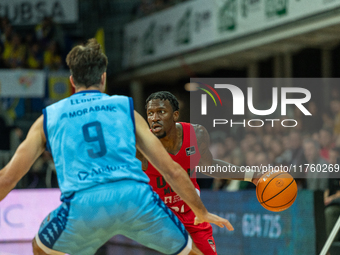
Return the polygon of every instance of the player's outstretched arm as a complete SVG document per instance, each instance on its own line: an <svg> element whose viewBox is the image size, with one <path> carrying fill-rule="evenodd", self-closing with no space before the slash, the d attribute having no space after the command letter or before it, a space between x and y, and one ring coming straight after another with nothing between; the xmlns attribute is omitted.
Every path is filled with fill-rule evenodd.
<svg viewBox="0 0 340 255"><path fill-rule="evenodd" d="M249 172L247 173L240 167L218 159L214 159L209 149L210 143L210 138L208 133L206 129L202 126L193 124L194 127L200 154L201 154L201 158L198 165L195 170L201 173L210 177L225 179L229 179L247 181L253 182L256 186L258 180L260 176L256 175L253 175L253 172ZM224 171L220 171L217 169L224 169Z"/></svg>
<svg viewBox="0 0 340 255"><path fill-rule="evenodd" d="M256 185L261 176L265 173L264 172L244 171L247 169L243 169L239 166L234 165L225 161L220 160L216 159L213 159L212 167L213 166L215 166L217 170L217 166L222 167L220 168L225 167L223 168L228 169L227 172L213 173L213 176L218 177L216 178L231 179L235 180L248 181L253 183Z"/></svg>
<svg viewBox="0 0 340 255"><path fill-rule="evenodd" d="M173 161L159 140L151 133L145 120L135 111L136 137L137 142L136 145L137 148L154 167L161 173L172 188L188 205L192 209L196 216L200 219L199 223L212 220L212 222L220 226L227 226L229 230L233 230L231 225L226 219L213 217L207 210L197 194L193 185L185 170L180 165Z"/></svg>
<svg viewBox="0 0 340 255"><path fill-rule="evenodd" d="M16 151L14 155L8 164L4 168L0 170L0 201L4 199L11 190L15 187L18 182L29 170L37 158L41 155L45 148L46 141L43 129L43 116L40 116L35 122L30 129L26 138L20 145Z"/></svg>

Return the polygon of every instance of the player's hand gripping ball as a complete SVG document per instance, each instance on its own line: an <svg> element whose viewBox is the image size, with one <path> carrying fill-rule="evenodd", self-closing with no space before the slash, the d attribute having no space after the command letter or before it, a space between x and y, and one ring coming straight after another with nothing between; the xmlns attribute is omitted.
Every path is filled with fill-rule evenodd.
<svg viewBox="0 0 340 255"><path fill-rule="evenodd" d="M261 205L266 209L270 211L277 212L285 210L289 208L294 202L296 198L298 189L297 190L297 185L294 179L290 174L283 172L267 172L260 178L256 187L256 192L257 198Z"/></svg>

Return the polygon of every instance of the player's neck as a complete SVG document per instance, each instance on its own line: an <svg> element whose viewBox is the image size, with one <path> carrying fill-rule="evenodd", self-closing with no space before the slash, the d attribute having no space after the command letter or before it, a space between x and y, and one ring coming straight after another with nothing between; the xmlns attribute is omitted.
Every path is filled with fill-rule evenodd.
<svg viewBox="0 0 340 255"><path fill-rule="evenodd" d="M168 134L163 138L160 139L161 142L166 150L170 153L176 155L179 150L182 144L182 132L183 132L180 124L179 123L175 123L175 124Z"/></svg>
<svg viewBox="0 0 340 255"><path fill-rule="evenodd" d="M76 94L78 92L92 90L97 90L101 92L102 92L100 86L99 87L97 86L83 87L83 86L81 87L76 87L75 90Z"/></svg>

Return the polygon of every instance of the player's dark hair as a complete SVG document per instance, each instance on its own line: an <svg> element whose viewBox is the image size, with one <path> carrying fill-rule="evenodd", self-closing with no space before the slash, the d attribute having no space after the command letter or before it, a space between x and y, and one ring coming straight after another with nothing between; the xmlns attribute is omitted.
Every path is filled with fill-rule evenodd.
<svg viewBox="0 0 340 255"><path fill-rule="evenodd" d="M174 112L179 110L179 104L177 98L171 93L167 91L160 91L158 92L153 93L146 99L146 103L145 107L147 110L147 106L148 102L154 99L167 100L169 101Z"/></svg>
<svg viewBox="0 0 340 255"><path fill-rule="evenodd" d="M88 40L84 46L82 45L75 46L69 53L66 58L66 62L70 69L74 81L76 86L84 86L87 88L91 86L100 84L102 74L106 71L108 62L106 55L102 51L101 45L93 38Z"/></svg>

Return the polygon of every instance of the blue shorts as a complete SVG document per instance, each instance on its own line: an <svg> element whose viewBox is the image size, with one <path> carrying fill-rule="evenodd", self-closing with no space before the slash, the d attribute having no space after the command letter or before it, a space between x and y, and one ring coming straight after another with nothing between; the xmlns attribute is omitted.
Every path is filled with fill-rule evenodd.
<svg viewBox="0 0 340 255"><path fill-rule="evenodd" d="M165 204L161 200L157 194L153 192L150 186L145 183L127 180L114 182L97 186L89 189L77 192L70 198L64 200L62 205L48 215L43 222L36 237L36 241L39 247L49 254L93 255L97 250L113 236L120 234L132 239L150 248L166 254L188 254L191 249L191 239L188 235L183 225Z"/></svg>

